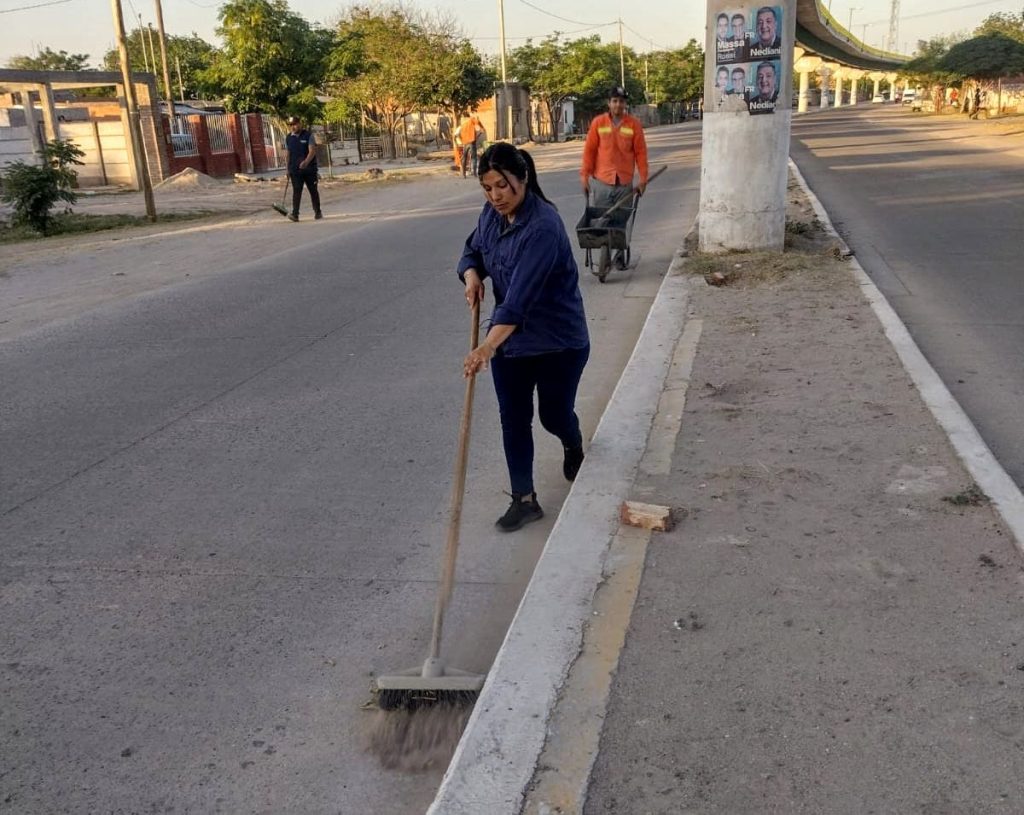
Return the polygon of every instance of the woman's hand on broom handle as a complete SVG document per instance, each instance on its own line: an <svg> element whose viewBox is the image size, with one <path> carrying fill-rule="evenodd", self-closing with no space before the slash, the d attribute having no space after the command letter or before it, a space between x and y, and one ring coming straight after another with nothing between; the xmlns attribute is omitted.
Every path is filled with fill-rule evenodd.
<svg viewBox="0 0 1024 815"><path fill-rule="evenodd" d="M486 369L490 360L493 358L496 349L486 340L470 352L464 359L464 378L470 378L480 371Z"/></svg>
<svg viewBox="0 0 1024 815"><path fill-rule="evenodd" d="M481 303L485 295L485 288L483 283L475 269L471 268L466 270L463 276L465 281L465 295L468 306L472 308L476 304Z"/></svg>
<svg viewBox="0 0 1024 815"><path fill-rule="evenodd" d="M467 379L485 368L494 356L498 347L515 331L516 325L492 325L485 339L464 358L464 375Z"/></svg>

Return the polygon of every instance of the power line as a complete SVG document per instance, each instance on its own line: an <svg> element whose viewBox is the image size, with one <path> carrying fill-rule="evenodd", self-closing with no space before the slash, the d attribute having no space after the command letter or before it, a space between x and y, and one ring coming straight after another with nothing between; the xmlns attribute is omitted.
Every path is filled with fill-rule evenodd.
<svg viewBox="0 0 1024 815"><path fill-rule="evenodd" d="M642 34L633 29L627 24L623 23L623 27L638 37L652 45L657 47L659 50L666 51L675 50L669 47L661 45L646 37Z"/></svg>
<svg viewBox="0 0 1024 815"><path fill-rule="evenodd" d="M563 32L554 32L562 36L566 36L595 30L599 28L608 27L605 25L599 25ZM505 40L529 40L542 39L551 35L552 31L543 34L524 36L510 37L506 36ZM501 37L493 36L473 36L468 39L477 41L488 40L486 41L499 40Z"/></svg>
<svg viewBox="0 0 1024 815"><path fill-rule="evenodd" d="M7 9L0 9L0 14L9 13L13 12L63 4L72 1L70 0L49 0L51 1Z"/></svg>
<svg viewBox="0 0 1024 815"><path fill-rule="evenodd" d="M556 19L576 25L590 26L592 28L604 27L618 24L617 20L605 23L594 23L570 19L557 15L546 10L525 0L520 0L521 3L541 13Z"/></svg>
<svg viewBox="0 0 1024 815"><path fill-rule="evenodd" d="M982 2L977 2L969 4L952 7L930 10L932 11L910 15L901 15L900 21L934 16L946 13L974 8L994 4L1000 2L1004 2L1004 0L982 0ZM875 25L883 23L889 23L890 19L884 19L867 24L870 25Z"/></svg>

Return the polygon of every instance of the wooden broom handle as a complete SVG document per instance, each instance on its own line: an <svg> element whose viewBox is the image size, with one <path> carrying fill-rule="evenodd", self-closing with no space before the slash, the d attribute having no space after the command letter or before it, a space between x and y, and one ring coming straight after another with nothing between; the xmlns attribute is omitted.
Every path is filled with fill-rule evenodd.
<svg viewBox="0 0 1024 815"><path fill-rule="evenodd" d="M435 610L430 653L431 659L439 657L444 618L453 590L467 468L475 382L476 373L467 378L450 501L449 521L445 554ZM479 321L480 305L478 300L471 308L471 351L479 345Z"/></svg>

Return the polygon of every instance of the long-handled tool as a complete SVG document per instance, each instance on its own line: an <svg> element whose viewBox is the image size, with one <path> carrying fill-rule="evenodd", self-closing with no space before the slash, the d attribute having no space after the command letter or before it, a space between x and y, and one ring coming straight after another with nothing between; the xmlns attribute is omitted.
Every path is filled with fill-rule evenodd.
<svg viewBox="0 0 1024 815"><path fill-rule="evenodd" d="M624 196L602 213L600 217L594 220L594 225L605 226L609 221L609 216L628 202L632 202L636 194L630 196ZM667 165L664 165L648 177L648 185L665 171L667 170ZM589 195L588 197L588 205L589 203Z"/></svg>
<svg viewBox="0 0 1024 815"><path fill-rule="evenodd" d="M290 180L288 176L285 176L285 182L282 196L282 200L280 204L274 203L271 204L272 208L281 215L287 217L288 211L285 207L285 203L290 184Z"/></svg>
<svg viewBox="0 0 1024 815"><path fill-rule="evenodd" d="M475 378L475 374L467 379L450 502L450 509L446 548L434 613L432 634L429 654L422 666L391 675L378 676L376 680L378 706L385 710L405 709L412 710L434 704L466 705L474 702L484 682L485 676L447 666L441 657L441 644L445 615L453 590L467 468ZM477 347L479 340L479 302L472 307L471 350Z"/></svg>

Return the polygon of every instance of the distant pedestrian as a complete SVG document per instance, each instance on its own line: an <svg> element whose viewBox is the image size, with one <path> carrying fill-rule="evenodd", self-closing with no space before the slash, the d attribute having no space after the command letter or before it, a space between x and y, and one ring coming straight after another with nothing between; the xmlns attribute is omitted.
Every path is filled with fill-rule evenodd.
<svg viewBox="0 0 1024 815"><path fill-rule="evenodd" d="M317 186L318 182L318 168L316 154L316 141L312 132L304 128L300 117L292 116L288 121L291 131L285 140L288 153L288 172L293 188L292 210L288 216L289 220L295 222L299 220L299 215L303 184L309 190L310 198L314 213L314 219L318 220L322 218L321 204Z"/></svg>
<svg viewBox="0 0 1024 815"><path fill-rule="evenodd" d="M978 118L982 105L983 94L980 88L975 88L973 98L973 107L971 112L969 118L974 119Z"/></svg>
<svg viewBox="0 0 1024 815"><path fill-rule="evenodd" d="M478 135L482 128L475 113L465 121L460 128L459 134L462 145L462 158L461 163L462 177L466 178L467 172L476 177L478 156L477 149L477 141Z"/></svg>

